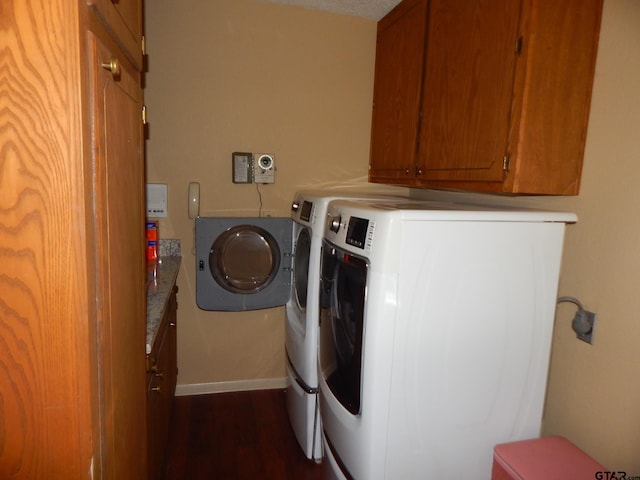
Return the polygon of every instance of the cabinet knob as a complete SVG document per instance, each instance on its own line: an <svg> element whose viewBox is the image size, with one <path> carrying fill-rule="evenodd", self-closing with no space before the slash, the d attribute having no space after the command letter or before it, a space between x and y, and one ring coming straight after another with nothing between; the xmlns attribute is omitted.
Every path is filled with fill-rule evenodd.
<svg viewBox="0 0 640 480"><path fill-rule="evenodd" d="M114 80L118 80L120 78L121 70L120 64L117 58L113 57L109 62L102 63L102 68L106 70L110 71Z"/></svg>

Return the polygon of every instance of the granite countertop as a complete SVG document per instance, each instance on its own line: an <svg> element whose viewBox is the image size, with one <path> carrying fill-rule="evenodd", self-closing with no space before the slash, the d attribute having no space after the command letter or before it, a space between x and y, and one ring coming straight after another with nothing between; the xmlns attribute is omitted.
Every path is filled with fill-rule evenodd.
<svg viewBox="0 0 640 480"><path fill-rule="evenodd" d="M176 255L160 256L158 263L149 263L147 269L147 321L146 344L146 354L149 355L154 341L169 298L177 277L181 262L181 256Z"/></svg>

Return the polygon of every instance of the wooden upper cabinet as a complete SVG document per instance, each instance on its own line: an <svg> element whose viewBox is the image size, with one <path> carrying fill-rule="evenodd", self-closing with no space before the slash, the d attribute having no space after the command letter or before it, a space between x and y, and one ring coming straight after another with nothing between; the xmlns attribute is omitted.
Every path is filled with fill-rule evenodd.
<svg viewBox="0 0 640 480"><path fill-rule="evenodd" d="M370 181L420 187L448 188L521 194L578 194L579 188L603 0L570 0L559 2L533 0L428 0L424 11L405 8L417 2L406 0L379 22L371 148ZM417 85L414 77L396 72L402 83L390 90L387 70L403 61L388 56L403 56L406 52L395 47L380 29L402 11L417 18L403 21L425 39L420 64L422 72ZM402 129L411 123L404 118L417 89L420 95L413 119L417 127L413 138ZM405 176L389 174L389 165L394 165L393 156L401 156L396 162L411 173ZM379 109L378 105L387 105L387 110Z"/></svg>
<svg viewBox="0 0 640 480"><path fill-rule="evenodd" d="M93 8L98 17L103 23L105 28L116 40L121 48L124 50L131 61L138 70L142 70L142 2L139 0L87 0L87 4Z"/></svg>
<svg viewBox="0 0 640 480"><path fill-rule="evenodd" d="M512 119L507 152L510 156L510 166L505 179L504 190L517 193L578 195L588 123L602 11L602 0L564 0L560 2L535 1L524 3L522 24L526 35L516 74Z"/></svg>
<svg viewBox="0 0 640 480"><path fill-rule="evenodd" d="M502 160L506 150L515 69L520 5L512 0L431 0L428 22L427 68L424 75L423 114L419 138L418 179L447 180L469 179L487 181L503 181Z"/></svg>
<svg viewBox="0 0 640 480"><path fill-rule="evenodd" d="M427 0L415 0L404 2L378 23L377 40L371 146L371 164L370 177L380 179L410 179L415 177L415 153L420 105L420 85L422 77L424 60L425 20Z"/></svg>

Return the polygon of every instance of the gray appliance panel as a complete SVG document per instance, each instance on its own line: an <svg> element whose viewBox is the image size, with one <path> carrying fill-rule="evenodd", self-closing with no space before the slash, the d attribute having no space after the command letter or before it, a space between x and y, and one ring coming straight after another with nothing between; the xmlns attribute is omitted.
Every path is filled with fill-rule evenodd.
<svg viewBox="0 0 640 480"><path fill-rule="evenodd" d="M269 308L285 305L289 300L291 292L292 270L292 220L288 217L199 217L195 219L196 253L196 302L199 308L204 310L221 311L242 311ZM243 225L260 228L266 232L274 239L279 251L279 264L270 283L258 291L247 293L232 292L222 286L215 280L209 265L210 252L217 238L224 234L229 229Z"/></svg>

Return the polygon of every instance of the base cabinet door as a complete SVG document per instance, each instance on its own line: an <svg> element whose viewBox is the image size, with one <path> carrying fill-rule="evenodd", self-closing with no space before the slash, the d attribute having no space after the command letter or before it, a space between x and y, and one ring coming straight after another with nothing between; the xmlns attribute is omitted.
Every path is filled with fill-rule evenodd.
<svg viewBox="0 0 640 480"><path fill-rule="evenodd" d="M158 330L157 336L148 359L147 388L148 404L147 415L149 444L148 446L149 480L159 480L163 477L167 447L177 378L177 332L176 319L177 304L176 297L177 287L174 287Z"/></svg>

